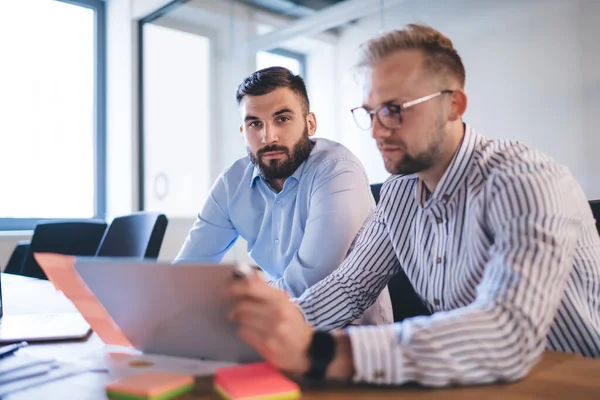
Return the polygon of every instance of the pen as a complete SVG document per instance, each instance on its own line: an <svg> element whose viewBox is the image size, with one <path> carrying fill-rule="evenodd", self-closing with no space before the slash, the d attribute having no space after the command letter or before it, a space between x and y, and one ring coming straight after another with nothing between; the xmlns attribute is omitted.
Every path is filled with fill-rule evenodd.
<svg viewBox="0 0 600 400"><path fill-rule="evenodd" d="M27 347L28 343L24 341L22 342L2 347L0 347L0 359L5 357L14 353L18 350L23 347Z"/></svg>

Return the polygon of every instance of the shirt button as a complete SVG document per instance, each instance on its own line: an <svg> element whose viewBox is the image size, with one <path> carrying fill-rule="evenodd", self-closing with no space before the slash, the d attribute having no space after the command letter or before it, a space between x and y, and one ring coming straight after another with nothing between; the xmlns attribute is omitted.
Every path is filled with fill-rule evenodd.
<svg viewBox="0 0 600 400"><path fill-rule="evenodd" d="M442 258L441 257L437 257L435 261L436 261L437 264L440 264L442 262Z"/></svg>
<svg viewBox="0 0 600 400"><path fill-rule="evenodd" d="M443 219L438 217L436 219L436 223L439 224L441 224L443 221Z"/></svg>
<svg viewBox="0 0 600 400"><path fill-rule="evenodd" d="M274 242L275 244L279 244L280 243L279 239L275 239Z"/></svg>
<svg viewBox="0 0 600 400"><path fill-rule="evenodd" d="M436 298L433 302L435 306L439 306L440 304L440 300Z"/></svg>
<svg viewBox="0 0 600 400"><path fill-rule="evenodd" d="M445 204L446 203L449 201L450 197L450 195L446 194L447 195L443 195L442 200Z"/></svg>
<svg viewBox="0 0 600 400"><path fill-rule="evenodd" d="M276 203L277 205L281 205L282 203L282 202L278 200Z"/></svg>
<svg viewBox="0 0 600 400"><path fill-rule="evenodd" d="M374 379L381 379L385 377L385 372L381 370L375 370L373 374Z"/></svg>

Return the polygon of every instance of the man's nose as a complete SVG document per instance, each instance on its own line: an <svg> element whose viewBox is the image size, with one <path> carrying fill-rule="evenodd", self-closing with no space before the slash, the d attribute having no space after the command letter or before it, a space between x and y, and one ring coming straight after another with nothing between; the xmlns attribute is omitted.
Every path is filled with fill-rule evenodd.
<svg viewBox="0 0 600 400"><path fill-rule="evenodd" d="M263 140L264 144L268 145L270 144L277 143L279 138L278 139L278 134L276 129L273 128L271 124L265 124L264 131Z"/></svg>
<svg viewBox="0 0 600 400"><path fill-rule="evenodd" d="M392 130L389 129L382 125L379 121L377 117L373 117L372 128L372 137L375 139L386 138L391 136Z"/></svg>

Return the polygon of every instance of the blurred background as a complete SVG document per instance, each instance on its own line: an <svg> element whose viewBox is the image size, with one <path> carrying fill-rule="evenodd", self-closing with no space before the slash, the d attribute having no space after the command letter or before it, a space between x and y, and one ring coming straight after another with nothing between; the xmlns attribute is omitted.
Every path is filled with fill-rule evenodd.
<svg viewBox="0 0 600 400"><path fill-rule="evenodd" d="M414 22L427 23L452 39L466 66L469 106L464 120L487 137L519 140L537 147L571 168L589 199L600 199L600 49L597 38L600 33L600 0L200 0L178 1L150 0L0 0L0 258L3 267L18 241L27 240L39 219L111 218L141 210L162 212L170 219L159 258L173 260L218 174L247 151L239 131L240 119L235 100L235 88L245 76L260 68L276 65L285 66L305 78L312 107L318 118L317 136L336 140L348 146L363 161L372 183L381 182L388 177L373 139L354 125L349 109L361 104L360 82L353 68L359 45L372 36ZM239 239L226 259L246 258L245 243Z"/></svg>

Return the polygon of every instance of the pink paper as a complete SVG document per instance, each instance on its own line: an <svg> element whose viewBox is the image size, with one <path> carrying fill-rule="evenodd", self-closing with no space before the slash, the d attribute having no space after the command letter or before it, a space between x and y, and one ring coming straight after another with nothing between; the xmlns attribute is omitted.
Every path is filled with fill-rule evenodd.
<svg viewBox="0 0 600 400"><path fill-rule="evenodd" d="M122 346L133 347L129 341L82 279L74 267L75 257L49 253L35 253L34 257L56 289L62 291L72 302L96 334L103 340L105 344Z"/></svg>

